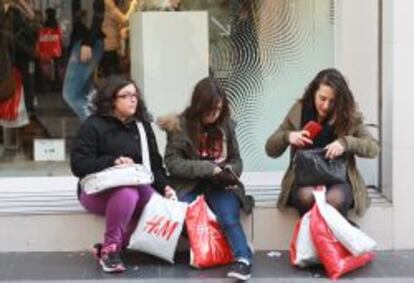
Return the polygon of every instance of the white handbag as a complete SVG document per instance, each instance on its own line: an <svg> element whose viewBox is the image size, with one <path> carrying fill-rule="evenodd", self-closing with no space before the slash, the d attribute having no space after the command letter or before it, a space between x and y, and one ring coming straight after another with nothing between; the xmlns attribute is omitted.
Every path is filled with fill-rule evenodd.
<svg viewBox="0 0 414 283"><path fill-rule="evenodd" d="M139 164L123 165L110 167L102 171L88 175L80 180L80 185L83 191L87 194L93 194L116 187L122 186L145 185L153 184L154 178L151 169L149 155L147 137L143 126L141 122L137 122L138 131L140 135L143 165Z"/></svg>

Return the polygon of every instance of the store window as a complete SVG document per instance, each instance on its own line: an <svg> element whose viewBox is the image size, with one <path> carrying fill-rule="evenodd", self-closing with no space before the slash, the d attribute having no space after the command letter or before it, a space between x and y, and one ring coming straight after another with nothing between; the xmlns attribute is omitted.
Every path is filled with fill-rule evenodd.
<svg viewBox="0 0 414 283"><path fill-rule="evenodd" d="M178 1L146 1L136 9L167 11L171 13L182 11L207 11L209 30L209 73L220 79L229 95L235 119L238 123L238 135L246 171L258 172L285 170L288 156L277 160L266 158L264 151L264 142L270 133L282 119L290 106L302 93L307 82L321 69L334 65L334 0L289 1L261 0L182 0ZM72 37L75 19L87 25L93 20L93 1L42 0L28 1L21 0L33 9L34 17L22 29L27 30L35 24L39 25L37 29L50 25L61 30L61 55L50 60L39 57L34 48L39 38L37 33L29 42L19 42L27 54L20 67L23 89L21 93L26 111L18 112L17 119L0 119L0 176L62 176L71 175L69 164L69 149L82 119L63 95L64 82L74 42ZM122 42L118 49L120 72L129 75L129 57L128 40ZM130 6L129 1L114 1L125 14ZM18 17L7 8L1 12L13 22ZM98 66L93 73L93 80L97 83L102 76L102 71ZM2 29L2 38L8 38L4 24L0 24ZM3 9L9 4L10 0L1 0ZM73 15L73 7L82 3ZM15 29L8 31L15 34Z"/></svg>

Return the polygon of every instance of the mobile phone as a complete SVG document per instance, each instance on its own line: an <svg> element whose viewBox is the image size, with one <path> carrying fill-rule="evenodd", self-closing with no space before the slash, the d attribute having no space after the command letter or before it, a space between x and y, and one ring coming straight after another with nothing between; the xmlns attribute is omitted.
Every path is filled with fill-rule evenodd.
<svg viewBox="0 0 414 283"><path fill-rule="evenodd" d="M241 187L243 186L243 184L239 178L230 167L226 167L222 170L227 171L235 178L236 182L237 180L237 185Z"/></svg>
<svg viewBox="0 0 414 283"><path fill-rule="evenodd" d="M305 130L309 132L309 139L314 140L319 134L322 130L322 126L318 123L314 121L310 120L303 128L303 130Z"/></svg>

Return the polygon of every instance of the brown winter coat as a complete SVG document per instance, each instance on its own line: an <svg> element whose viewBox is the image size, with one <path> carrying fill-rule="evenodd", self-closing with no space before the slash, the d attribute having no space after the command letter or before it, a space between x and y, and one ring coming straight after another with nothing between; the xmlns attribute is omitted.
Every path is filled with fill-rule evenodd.
<svg viewBox="0 0 414 283"><path fill-rule="evenodd" d="M185 119L181 116L162 117L163 124L162 128L167 131L168 138L167 143L164 160L169 173L172 186L182 194L192 190L200 180L207 178L212 177L214 169L217 165L210 161L206 160L201 160L196 146L191 139L187 130ZM242 161L240 156L238 143L235 136L234 122L229 122L224 125L222 129L227 141L227 160L221 165L230 165L236 174L240 175L242 171Z"/></svg>
<svg viewBox="0 0 414 283"><path fill-rule="evenodd" d="M355 122L347 134L339 137L338 140L344 147L346 152L350 153L347 162L347 175L353 191L354 203L354 208L357 215L362 216L369 205L369 201L365 184L356 166L355 155L367 158L375 158L379 153L380 149L377 140L375 140L363 123L360 112ZM267 155L274 158L281 156L289 145L288 136L291 131L296 131L301 129L301 123L302 103L299 101L292 106L284 120L277 130L268 138L265 147ZM282 190L278 200L278 207L282 209L288 205L289 196L295 180L294 170L291 158L290 164L283 178L281 186Z"/></svg>

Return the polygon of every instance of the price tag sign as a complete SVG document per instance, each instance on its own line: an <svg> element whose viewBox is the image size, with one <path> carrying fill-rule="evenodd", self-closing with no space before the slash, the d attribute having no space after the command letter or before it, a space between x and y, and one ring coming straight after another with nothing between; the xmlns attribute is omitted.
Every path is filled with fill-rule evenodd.
<svg viewBox="0 0 414 283"><path fill-rule="evenodd" d="M65 161L65 139L34 139L34 161Z"/></svg>

